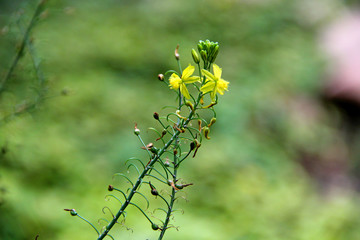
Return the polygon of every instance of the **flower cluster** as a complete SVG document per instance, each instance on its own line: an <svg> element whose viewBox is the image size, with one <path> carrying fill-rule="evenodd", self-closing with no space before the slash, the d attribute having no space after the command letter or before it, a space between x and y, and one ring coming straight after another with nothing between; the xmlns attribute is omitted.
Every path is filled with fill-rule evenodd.
<svg viewBox="0 0 360 240"><path fill-rule="evenodd" d="M204 62L204 68L202 68L200 72L200 76L192 76L196 68L190 64L183 70L182 74L172 73L169 79L169 88L176 90L180 90L181 94L187 99L191 98L188 90L185 84L200 84L200 90L203 96L209 92L212 103L216 103L216 97L218 92L222 96L226 90L227 92L229 82L221 78L222 73L222 69L217 65L213 63L215 60L219 50L219 46L217 42L211 42L208 40L204 41L200 41L198 45L198 49L202 58ZM195 63L200 67L200 60L196 51L192 49L191 53ZM213 68L213 73L209 72L211 64ZM179 60L179 55L176 50L177 56L176 60Z"/></svg>

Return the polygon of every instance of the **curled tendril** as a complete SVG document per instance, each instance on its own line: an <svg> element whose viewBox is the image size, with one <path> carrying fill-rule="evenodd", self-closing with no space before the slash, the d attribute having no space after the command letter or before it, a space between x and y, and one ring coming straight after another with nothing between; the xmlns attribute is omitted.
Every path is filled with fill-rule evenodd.
<svg viewBox="0 0 360 240"><path fill-rule="evenodd" d="M121 176L125 178L132 186L133 188L134 185L132 181L125 175L121 173L117 173L113 175L113 179L117 176Z"/></svg>
<svg viewBox="0 0 360 240"><path fill-rule="evenodd" d="M105 209L108 209L109 212L112 216L114 219L114 215L109 207L106 206L102 208L102 210L103 214L107 214L105 213Z"/></svg>
<svg viewBox="0 0 360 240"><path fill-rule="evenodd" d="M128 171L129 169L129 168L133 166L136 170L139 176L140 174L140 172L138 168L135 164L131 163L130 163L127 168Z"/></svg>
<svg viewBox="0 0 360 240"><path fill-rule="evenodd" d="M129 161L137 161L142 165L143 169L145 169L145 165L144 164L140 159L136 158L129 158L129 159L125 161L125 164L126 166Z"/></svg>
<svg viewBox="0 0 360 240"><path fill-rule="evenodd" d="M123 204L121 200L115 196L111 194L109 194L105 196L105 198L108 202L110 199L110 197L112 197L119 201L121 205Z"/></svg>
<svg viewBox="0 0 360 240"><path fill-rule="evenodd" d="M135 194L139 194L140 195L146 200L147 204L146 211L149 207L149 202L147 198L141 193L137 191L136 190Z"/></svg>
<svg viewBox="0 0 360 240"><path fill-rule="evenodd" d="M99 220L98 218L98 223L101 224L100 222L101 220L106 222L109 223L109 221L108 220L104 218L100 218Z"/></svg>
<svg viewBox="0 0 360 240"><path fill-rule="evenodd" d="M114 240L115 240L113 236L109 234L107 234L107 236Z"/></svg>
<svg viewBox="0 0 360 240"><path fill-rule="evenodd" d="M167 214L167 210L161 208L157 208L153 210L153 214L154 213L157 211L162 211L166 214Z"/></svg>
<svg viewBox="0 0 360 240"><path fill-rule="evenodd" d="M148 176L152 177L165 184L166 184L168 183L164 181L155 176L150 174L146 174L146 176Z"/></svg>
<svg viewBox="0 0 360 240"><path fill-rule="evenodd" d="M163 179L167 180L168 178L164 176L164 175L159 172L161 171L159 171L155 168L153 166L149 172L150 175L151 171L152 170L153 170L159 174Z"/></svg>

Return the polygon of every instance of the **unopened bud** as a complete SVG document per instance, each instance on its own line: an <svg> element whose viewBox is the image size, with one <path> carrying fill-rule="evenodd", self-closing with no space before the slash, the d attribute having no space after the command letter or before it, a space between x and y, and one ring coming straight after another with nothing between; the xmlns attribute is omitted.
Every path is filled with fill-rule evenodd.
<svg viewBox="0 0 360 240"><path fill-rule="evenodd" d="M214 48L214 52L212 56L211 60L212 64L215 60L219 52L219 45L216 45L215 50Z"/></svg>
<svg viewBox="0 0 360 240"><path fill-rule="evenodd" d="M156 112L155 111L153 115L154 119L159 120L159 114Z"/></svg>
<svg viewBox="0 0 360 240"><path fill-rule="evenodd" d="M207 60L207 54L205 50L202 50L201 49L200 54L204 62L208 61Z"/></svg>
<svg viewBox="0 0 360 240"><path fill-rule="evenodd" d="M108 186L108 191L113 191L114 189L115 188L111 185Z"/></svg>
<svg viewBox="0 0 360 240"><path fill-rule="evenodd" d="M191 51L192 57L195 63L198 64L199 64L200 60L198 55L195 49L192 49Z"/></svg>
<svg viewBox="0 0 360 240"><path fill-rule="evenodd" d="M135 125L134 134L138 136L139 134L140 136L140 131L137 127L137 123L135 123Z"/></svg>
<svg viewBox="0 0 360 240"><path fill-rule="evenodd" d="M164 81L164 75L162 74L158 74L158 78L160 81Z"/></svg>
<svg viewBox="0 0 360 240"><path fill-rule="evenodd" d="M179 60L180 56L178 52L179 46L179 44L178 44L175 50L175 56L176 60Z"/></svg>
<svg viewBox="0 0 360 240"><path fill-rule="evenodd" d="M170 166L170 163L168 159L166 159L166 161L164 163L165 166L168 167Z"/></svg>

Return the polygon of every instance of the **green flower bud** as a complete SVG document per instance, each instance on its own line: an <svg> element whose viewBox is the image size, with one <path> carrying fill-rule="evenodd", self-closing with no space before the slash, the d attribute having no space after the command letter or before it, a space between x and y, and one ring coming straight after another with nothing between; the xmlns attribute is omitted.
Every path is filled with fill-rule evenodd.
<svg viewBox="0 0 360 240"><path fill-rule="evenodd" d="M200 60L198 55L195 49L192 49L191 51L192 57L195 63L198 64L199 64Z"/></svg>
<svg viewBox="0 0 360 240"><path fill-rule="evenodd" d="M151 147L150 150L152 153L157 154L158 153L158 149L155 147Z"/></svg>
<svg viewBox="0 0 360 240"><path fill-rule="evenodd" d="M203 51L203 43L205 43L201 40L200 40L197 46L198 47L198 51L201 52L202 49Z"/></svg>
<svg viewBox="0 0 360 240"><path fill-rule="evenodd" d="M207 60L207 54L205 50L201 50L200 53L201 56L203 61L206 62Z"/></svg>
<svg viewBox="0 0 360 240"><path fill-rule="evenodd" d="M219 45L217 45L214 50L214 53L212 55L211 62L213 63L215 60L219 52Z"/></svg>

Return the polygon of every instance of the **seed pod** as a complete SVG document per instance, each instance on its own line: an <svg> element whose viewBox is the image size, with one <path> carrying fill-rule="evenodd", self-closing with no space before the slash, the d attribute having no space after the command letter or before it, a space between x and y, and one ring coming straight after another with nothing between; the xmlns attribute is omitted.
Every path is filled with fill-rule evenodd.
<svg viewBox="0 0 360 240"><path fill-rule="evenodd" d="M156 112L155 111L153 115L154 119L159 120L159 114Z"/></svg>
<svg viewBox="0 0 360 240"><path fill-rule="evenodd" d="M151 194L155 196L158 196L159 194L155 187L150 183L152 182L149 182L149 183L151 190Z"/></svg>
<svg viewBox="0 0 360 240"><path fill-rule="evenodd" d="M64 209L65 211L69 211L72 217L73 216L77 216L78 215L75 209Z"/></svg>
<svg viewBox="0 0 360 240"><path fill-rule="evenodd" d="M192 57L195 63L198 64L199 64L200 60L198 55L195 49L192 49L191 51Z"/></svg>
<svg viewBox="0 0 360 240"><path fill-rule="evenodd" d="M194 141L193 140L190 144L190 151L194 150L196 147L196 142Z"/></svg>
<svg viewBox="0 0 360 240"><path fill-rule="evenodd" d="M155 231L159 229L159 226L154 223L152 223L152 229Z"/></svg>

